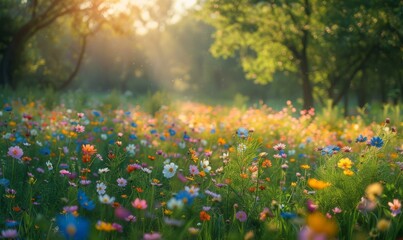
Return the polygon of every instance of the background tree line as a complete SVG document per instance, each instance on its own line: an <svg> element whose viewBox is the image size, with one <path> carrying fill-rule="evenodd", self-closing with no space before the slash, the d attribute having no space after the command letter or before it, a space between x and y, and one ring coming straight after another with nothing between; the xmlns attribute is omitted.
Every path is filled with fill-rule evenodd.
<svg viewBox="0 0 403 240"><path fill-rule="evenodd" d="M0 0L0 84L16 88L20 86L38 86L60 90L81 88L100 92L115 89L139 94L161 90L184 96L220 100L233 98L237 92L255 99L302 99L303 108L324 104L330 99L336 104L353 100L361 107L373 100L397 103L402 100L403 84L403 50L402 46L403 22L403 2L396 0L353 1L283 0L202 0L186 13L178 17L174 10L175 0L155 0L155 4L144 6L129 4L121 11L112 10L119 0Z"/></svg>

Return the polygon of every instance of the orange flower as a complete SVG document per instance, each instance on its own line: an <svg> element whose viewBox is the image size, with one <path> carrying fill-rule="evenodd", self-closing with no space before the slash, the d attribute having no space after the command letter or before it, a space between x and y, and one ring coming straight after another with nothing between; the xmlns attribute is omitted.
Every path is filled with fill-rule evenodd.
<svg viewBox="0 0 403 240"><path fill-rule="evenodd" d="M115 154L114 154L111 152L108 153L108 158L110 159L114 159L115 158Z"/></svg>
<svg viewBox="0 0 403 240"><path fill-rule="evenodd" d="M32 159L32 158L25 156L21 158L22 161L27 162L31 161Z"/></svg>
<svg viewBox="0 0 403 240"><path fill-rule="evenodd" d="M315 179L316 178L310 178L308 181L308 185L312 188L318 190L320 190L326 188L331 185L330 183Z"/></svg>
<svg viewBox="0 0 403 240"><path fill-rule="evenodd" d="M155 160L155 156L148 155L148 159L154 161Z"/></svg>
<svg viewBox="0 0 403 240"><path fill-rule="evenodd" d="M256 172L258 169L258 167L256 166L250 166L248 169L251 173Z"/></svg>
<svg viewBox="0 0 403 240"><path fill-rule="evenodd" d="M211 217L206 211L201 211L200 214L200 220L203 221L210 221Z"/></svg>
<svg viewBox="0 0 403 240"><path fill-rule="evenodd" d="M241 173L240 176L241 178L246 179L248 178L248 175L245 173Z"/></svg>
<svg viewBox="0 0 403 240"><path fill-rule="evenodd" d="M132 165L128 165L127 168L127 172L130 173L135 170L136 170L136 167Z"/></svg>
<svg viewBox="0 0 403 240"><path fill-rule="evenodd" d="M87 155L91 155L90 156L96 153L97 151L93 145L87 144L83 144L82 146L82 150L83 154Z"/></svg>
<svg viewBox="0 0 403 240"><path fill-rule="evenodd" d="M219 145L224 145L226 143L225 139L224 139L220 137L217 142L218 142Z"/></svg>
<svg viewBox="0 0 403 240"><path fill-rule="evenodd" d="M21 210L21 208L19 206L15 206L12 208L14 212L20 212Z"/></svg>
<svg viewBox="0 0 403 240"><path fill-rule="evenodd" d="M262 167L265 168L271 167L272 165L271 161L267 159L265 159L262 164Z"/></svg>
<svg viewBox="0 0 403 240"><path fill-rule="evenodd" d="M206 175L207 174L203 171L200 171L199 174L200 177L205 177Z"/></svg>
<svg viewBox="0 0 403 240"><path fill-rule="evenodd" d="M90 173L91 171L91 170L87 168L83 168L81 171L81 173Z"/></svg>
<svg viewBox="0 0 403 240"><path fill-rule="evenodd" d="M105 222L101 221L98 221L96 225L96 229L102 231L109 232L114 231L116 230L112 224L110 223Z"/></svg>
<svg viewBox="0 0 403 240"><path fill-rule="evenodd" d="M82 161L85 163L87 163L91 161L91 156L88 154L84 154L82 157Z"/></svg>

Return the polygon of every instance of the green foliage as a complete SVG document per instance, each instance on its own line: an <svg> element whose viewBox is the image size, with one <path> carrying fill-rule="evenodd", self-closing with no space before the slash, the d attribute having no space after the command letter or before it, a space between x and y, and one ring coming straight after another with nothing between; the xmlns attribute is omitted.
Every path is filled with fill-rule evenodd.
<svg viewBox="0 0 403 240"><path fill-rule="evenodd" d="M238 93L236 94L235 95L233 101L233 106L234 106L240 109L244 109L245 110L248 104L249 98L248 96L245 96L239 93Z"/></svg>
<svg viewBox="0 0 403 240"><path fill-rule="evenodd" d="M253 1L245 0L239 1L211 0L205 2L200 13L200 18L213 26L217 31L213 34L215 41L211 48L212 55L226 58L238 55L247 78L252 80L256 83L265 83L273 81L277 72L286 73L301 80L299 85L303 86L305 106L314 91L318 100L329 97L333 100L333 104L339 103L344 96L348 95L352 86L357 91L362 91L361 99L369 98L365 82L381 85L381 94L385 100L388 91L395 101L399 100L395 93L385 89L401 89L396 92L401 92L402 86L400 82L402 71L394 64L401 61L402 50L399 46L402 33L402 16L401 11L402 3L397 1L309 1ZM393 69L388 70L382 65L387 62ZM366 72L371 72L375 69L374 74L362 74ZM315 87L309 90L309 84ZM387 58L382 62L383 57Z"/></svg>
<svg viewBox="0 0 403 240"><path fill-rule="evenodd" d="M315 198L319 203L322 209L329 212L335 205L343 209L351 208L351 203L358 203L365 194L364 189L369 185L375 182L381 182L385 184L403 184L398 180L399 170L397 169L390 174L391 167L389 162L385 161L389 152L393 151L391 144L395 143L396 139L396 134L387 129L379 128L376 135L381 137L385 143L381 149L371 146L363 146L360 152L333 155L329 158L325 158L321 166L316 172L317 177L331 183L330 187L316 193ZM353 169L354 175L350 176L343 175L343 170L336 165L342 158L349 158L353 163ZM361 191L356 190L361 189Z"/></svg>
<svg viewBox="0 0 403 240"><path fill-rule="evenodd" d="M148 93L148 95L145 101L146 101L145 107L146 111L152 115L153 116L155 116L157 112L161 110L164 107L166 107L170 105L172 100L170 98L169 94L166 92L157 91L154 94Z"/></svg>

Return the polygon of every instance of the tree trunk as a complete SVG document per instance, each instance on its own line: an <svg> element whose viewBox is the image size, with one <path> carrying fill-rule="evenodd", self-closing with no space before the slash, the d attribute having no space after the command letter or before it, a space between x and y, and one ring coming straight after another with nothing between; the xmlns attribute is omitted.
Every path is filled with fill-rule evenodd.
<svg viewBox="0 0 403 240"><path fill-rule="evenodd" d="M385 80L381 80L383 81L380 81L380 88L381 102L384 104L388 103L387 88L387 84Z"/></svg>
<svg viewBox="0 0 403 240"><path fill-rule="evenodd" d="M357 90L357 94L358 100L357 98L358 103L358 106L361 108L363 108L367 102L367 94L365 82L367 77L367 71L364 70L363 69L361 78L359 80L359 85Z"/></svg>
<svg viewBox="0 0 403 240"><path fill-rule="evenodd" d="M302 75L303 97L303 102L304 100L303 107L304 109L308 109L315 106L314 105L313 92L313 88L312 84L310 80L309 69L308 52L307 52L309 37L309 30L303 27L302 32L303 33L302 40L302 49L300 61L300 70ZM304 0L304 10L307 17L307 21L305 25L309 25L311 10L310 4L308 0Z"/></svg>
<svg viewBox="0 0 403 240"><path fill-rule="evenodd" d="M304 109L308 109L314 106L313 95L313 89L312 85L310 81L308 70L307 60L305 60L301 62L300 70L302 75L303 99L303 107Z"/></svg>
<svg viewBox="0 0 403 240"><path fill-rule="evenodd" d="M58 87L60 91L61 90L64 89L69 85L70 85L78 73L82 63L84 56L87 44L87 37L85 34L83 37L82 35L82 40L80 52L78 57L76 65L74 69L67 79Z"/></svg>
<svg viewBox="0 0 403 240"><path fill-rule="evenodd" d="M349 95L347 91L344 96L344 115L346 118L349 114Z"/></svg>
<svg viewBox="0 0 403 240"><path fill-rule="evenodd" d="M31 37L32 33L33 25L28 24L23 27L15 34L7 48L3 57L1 61L0 68L0 85L8 85L15 89L17 83L13 81L13 75L17 67L19 58L21 57L24 46L27 40Z"/></svg>

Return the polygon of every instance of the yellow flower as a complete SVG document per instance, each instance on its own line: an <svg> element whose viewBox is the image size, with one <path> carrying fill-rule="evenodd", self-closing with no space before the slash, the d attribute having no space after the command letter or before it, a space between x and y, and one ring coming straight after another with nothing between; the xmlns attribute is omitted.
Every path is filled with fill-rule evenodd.
<svg viewBox="0 0 403 240"><path fill-rule="evenodd" d="M304 164L300 166L301 168L302 169L306 170L310 169L310 166L308 164Z"/></svg>
<svg viewBox="0 0 403 240"><path fill-rule="evenodd" d="M391 224L391 221L386 219L380 219L377 224L377 229L382 232L387 231L389 228Z"/></svg>
<svg viewBox="0 0 403 240"><path fill-rule="evenodd" d="M382 194L383 190L383 187L381 183L377 182L375 183L371 183L373 184L368 185L365 192L366 192L366 196L369 200L374 202L377 198L378 197Z"/></svg>
<svg viewBox="0 0 403 240"><path fill-rule="evenodd" d="M347 169L343 171L344 175L349 176L355 175L354 174L354 172L349 169Z"/></svg>
<svg viewBox="0 0 403 240"><path fill-rule="evenodd" d="M313 232L326 235L327 239L331 239L337 235L338 231L338 226L335 220L331 218L331 219L327 218L325 215L318 211L315 211L307 216L306 221L307 225Z"/></svg>
<svg viewBox="0 0 403 240"><path fill-rule="evenodd" d="M244 237L244 240L249 240L254 239L254 232L251 230L247 232Z"/></svg>
<svg viewBox="0 0 403 240"><path fill-rule="evenodd" d="M297 185L297 183L296 182L292 182L291 185L292 187L296 187Z"/></svg>
<svg viewBox="0 0 403 240"><path fill-rule="evenodd" d="M116 230L111 223L107 223L102 221L98 221L96 225L96 229L101 231L105 231L108 232Z"/></svg>
<svg viewBox="0 0 403 240"><path fill-rule="evenodd" d="M312 188L318 190L319 190L329 187L331 184L330 183L315 179L316 178L310 178L308 181L308 185Z"/></svg>
<svg viewBox="0 0 403 240"><path fill-rule="evenodd" d="M338 163L338 167L345 170L348 169L350 169L352 167L353 163L349 158L344 158L340 159Z"/></svg>
<svg viewBox="0 0 403 240"><path fill-rule="evenodd" d="M172 215L173 211L169 210L170 209L165 209L164 212L165 215Z"/></svg>

